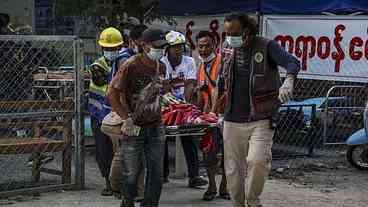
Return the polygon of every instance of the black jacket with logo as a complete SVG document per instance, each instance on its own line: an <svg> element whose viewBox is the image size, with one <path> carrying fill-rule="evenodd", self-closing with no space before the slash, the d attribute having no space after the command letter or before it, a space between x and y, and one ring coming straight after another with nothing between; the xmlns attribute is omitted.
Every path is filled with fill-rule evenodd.
<svg viewBox="0 0 368 207"><path fill-rule="evenodd" d="M250 109L249 121L255 121L269 118L276 113L280 105L280 103L278 99L279 91L281 84L278 66L285 68L288 74L297 75L300 69L300 64L298 60L286 51L275 41L269 40L265 38L256 36L252 38L250 45L251 49L250 73L249 88L251 111ZM224 43L221 53L222 61L218 86L218 97L216 105L216 113L225 113L231 110L231 103L233 91L233 74L235 57L234 48L230 47L227 43Z"/></svg>

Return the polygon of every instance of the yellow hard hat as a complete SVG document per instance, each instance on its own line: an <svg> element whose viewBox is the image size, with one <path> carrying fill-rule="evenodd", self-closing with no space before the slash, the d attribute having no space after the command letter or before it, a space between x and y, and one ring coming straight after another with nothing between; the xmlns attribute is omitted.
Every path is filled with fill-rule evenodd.
<svg viewBox="0 0 368 207"><path fill-rule="evenodd" d="M115 47L119 46L124 43L122 36L120 32L120 31L115 28L111 27L109 27L102 31L100 35L99 40L98 42L101 47L107 47L107 48L111 47Z"/></svg>
<svg viewBox="0 0 368 207"><path fill-rule="evenodd" d="M182 33L174 31L169 31L171 32L167 33L165 37L170 46L181 44L185 44L186 40L185 36Z"/></svg>

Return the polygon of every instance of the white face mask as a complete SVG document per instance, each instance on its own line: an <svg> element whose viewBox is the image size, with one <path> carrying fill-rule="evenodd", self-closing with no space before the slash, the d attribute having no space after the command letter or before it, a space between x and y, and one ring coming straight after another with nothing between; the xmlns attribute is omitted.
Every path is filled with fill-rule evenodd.
<svg viewBox="0 0 368 207"><path fill-rule="evenodd" d="M230 47L237 48L241 47L243 44L243 37L241 36L228 36L227 35L226 40L230 46Z"/></svg>
<svg viewBox="0 0 368 207"><path fill-rule="evenodd" d="M160 60L162 58L164 53L164 49L161 49L151 48L149 52L148 54L147 52L147 55L150 59L155 60L153 61Z"/></svg>
<svg viewBox="0 0 368 207"><path fill-rule="evenodd" d="M118 56L119 51L103 51L104 56L107 60L112 61L114 61Z"/></svg>
<svg viewBox="0 0 368 207"><path fill-rule="evenodd" d="M199 58L201 61L201 62L206 63L210 62L211 61L216 57L215 53L212 52L208 57L204 58L203 59L200 55Z"/></svg>

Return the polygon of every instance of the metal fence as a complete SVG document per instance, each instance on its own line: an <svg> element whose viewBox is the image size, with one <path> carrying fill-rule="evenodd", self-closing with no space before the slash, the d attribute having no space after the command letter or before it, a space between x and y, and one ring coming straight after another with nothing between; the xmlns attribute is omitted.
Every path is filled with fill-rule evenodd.
<svg viewBox="0 0 368 207"><path fill-rule="evenodd" d="M6 196L17 193L32 192L54 189L76 187L82 187L84 183L83 152L82 121L83 67L83 58L82 43L78 38L71 36L0 36L0 175L0 196Z"/></svg>
<svg viewBox="0 0 368 207"><path fill-rule="evenodd" d="M274 155L274 168L272 175L278 178L285 179L311 187L316 186L323 186L323 188L338 188L339 184L351 182L347 175L353 176L360 173L354 172L354 168L347 162L347 149L346 140L353 134L363 127L363 112L367 101L368 89L365 83L339 82L333 81L311 80L301 79L297 81L295 93L296 97L295 101L285 104L280 108L279 113L276 119L277 126L274 138L273 157Z"/></svg>
<svg viewBox="0 0 368 207"><path fill-rule="evenodd" d="M368 88L363 84L347 85L352 83L341 82L334 86L335 82L312 80L299 80L296 87L298 91L296 93L297 97L295 101L290 102L281 106L277 118L276 139L276 143L280 143L289 147L294 146L302 147L308 155L312 155L313 148L317 146L321 147L325 147L333 145L343 145L348 137L359 129L363 127L363 113L368 93ZM316 85L325 85L323 90L319 90L313 89ZM304 85L307 85L309 89L304 88Z"/></svg>

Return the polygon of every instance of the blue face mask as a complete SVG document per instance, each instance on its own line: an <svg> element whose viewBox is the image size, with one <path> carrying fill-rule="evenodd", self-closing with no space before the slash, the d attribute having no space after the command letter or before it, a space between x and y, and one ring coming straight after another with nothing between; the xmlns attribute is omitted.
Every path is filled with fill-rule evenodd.
<svg viewBox="0 0 368 207"><path fill-rule="evenodd" d="M230 47L237 48L241 47L243 44L243 37L241 36L228 36L227 35L226 40L228 43Z"/></svg>
<svg viewBox="0 0 368 207"><path fill-rule="evenodd" d="M103 51L104 56L107 60L112 61L113 61L117 58L119 51Z"/></svg>
<svg viewBox="0 0 368 207"><path fill-rule="evenodd" d="M159 60L163 57L164 49L161 49L151 48L149 52L148 54L147 52L147 56L151 59L155 61L158 60Z"/></svg>

